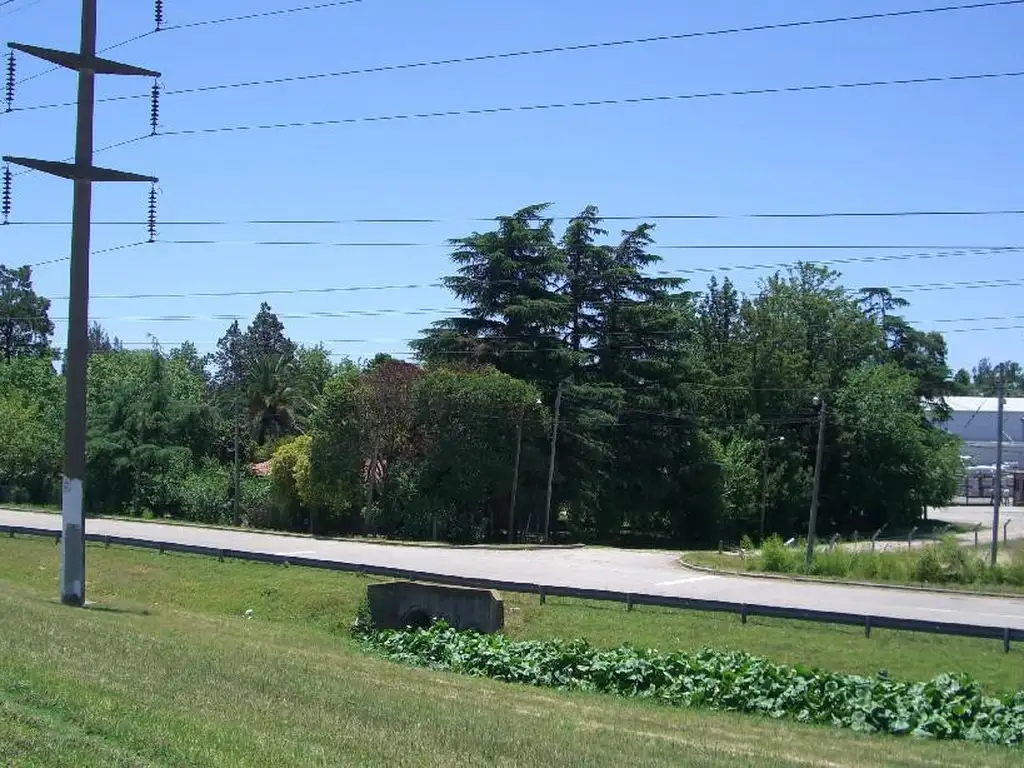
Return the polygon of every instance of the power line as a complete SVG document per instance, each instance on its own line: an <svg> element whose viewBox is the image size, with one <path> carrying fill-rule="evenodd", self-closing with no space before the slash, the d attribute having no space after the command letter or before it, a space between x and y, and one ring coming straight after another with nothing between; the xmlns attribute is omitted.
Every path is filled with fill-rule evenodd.
<svg viewBox="0 0 1024 768"><path fill-rule="evenodd" d="M91 251L90 256L94 256L133 248L147 244L148 241L138 241L138 242L119 245L103 249ZM66 262L70 260L70 256L63 256L28 265L32 268Z"/></svg>
<svg viewBox="0 0 1024 768"><path fill-rule="evenodd" d="M28 0L25 4L19 7L8 10L4 13L0 13L0 18L5 18L26 10L38 4L43 0ZM17 0L5 0L0 3L0 8L2 8L16 1Z"/></svg>
<svg viewBox="0 0 1024 768"><path fill-rule="evenodd" d="M719 98L786 94L885 87L1004 79L1024 76L1024 71L1011 71L852 82L817 84L681 94L550 103L398 114L226 126L165 131L158 134L167 137L203 135L309 127L324 127L351 124L504 114L534 111L548 111L605 106L618 106Z"/></svg>
<svg viewBox="0 0 1024 768"><path fill-rule="evenodd" d="M939 7L822 18L707 30L556 46L386 65L346 70L311 73L300 75L238 82L204 85L164 91L164 96L176 96L231 89L277 85L350 76L392 72L548 55L628 47L700 38L858 22L912 17L962 11L970 11L1022 5L1024 0L1000 0L992 2L983 2ZM260 17L268 14L251 14L247 16L164 27L165 31ZM110 102L150 98L148 93L103 98L98 102ZM71 102L35 105L18 109L23 110L51 109L71 106Z"/></svg>
<svg viewBox="0 0 1024 768"><path fill-rule="evenodd" d="M312 11L323 10L362 3L365 0L334 0L330 2L324 2L293 7L238 15L176 24L163 27L161 31L174 31L246 21L255 20Z"/></svg>
<svg viewBox="0 0 1024 768"><path fill-rule="evenodd" d="M274 313L279 320L341 319L386 316L415 316L462 313L465 307L452 306L447 307L397 308L358 309L333 311L319 311L295 313ZM233 321L249 319L249 315L234 313L218 313L214 314L190 314L139 316L93 316L91 320L107 322L115 321L126 322L174 322ZM946 324L980 322L995 322L1024 321L1024 315L1005 315L1001 316L946 318L908 321L911 325ZM325 339L324 343L381 343L414 341L414 337L384 338ZM532 341L537 336L521 335L500 335L476 337L467 337L467 341L497 342ZM644 329L643 333L654 336L670 336L679 333L674 330L650 330ZM34 318L2 315L4 320L27 321ZM56 322L67 322L67 317L56 316L49 318ZM630 336L632 331L621 331L610 336Z"/></svg>
<svg viewBox="0 0 1024 768"><path fill-rule="evenodd" d="M183 30L279 16L301 12L321 10L361 3L365 0L335 0L331 2L325 2L294 7L204 20L200 20L165 26L138 34L98 50L97 54L107 52L162 32ZM58 70L61 67L52 67L16 81L19 84L33 80ZM98 99L97 102L107 101L111 99Z"/></svg>
<svg viewBox="0 0 1024 768"><path fill-rule="evenodd" d="M810 220L840 218L971 217L1023 216L1024 209L1003 209L973 210L940 209L923 210L792 212L721 214L684 213L633 215L600 215L601 222L664 221L708 221L749 219ZM485 217L440 218L420 217L325 219L259 219L237 220L175 220L158 222L163 227L264 226L319 226L365 224L404 225L459 223L495 223L499 217ZM68 226L70 222L55 220L8 221L7 226ZM147 221L109 220L92 222L94 226L147 226ZM575 216L552 216L547 218L554 222L565 222L573 220Z"/></svg>
<svg viewBox="0 0 1024 768"><path fill-rule="evenodd" d="M146 341L131 341L117 340L122 345L128 347L139 347L152 346L155 340L160 346L179 348L187 343L196 346L214 346L219 342L213 341L179 340L171 342L161 341L154 336ZM703 387L711 389L726 389L740 391L809 391L814 388L791 388L751 387L736 385L724 385L702 382L686 382L684 386ZM995 331L999 332L1024 330L1024 324L1012 324L999 326L944 329L943 333L970 333ZM295 342L307 346L331 344L345 344L352 345L378 343L375 339L309 339ZM545 350L514 348L501 349L501 355L513 355L517 354L530 355L543 354ZM471 356L480 354L480 350L446 350L443 356ZM377 353L394 356L403 355L416 355L413 350L391 350ZM615 349L625 351L643 351L648 347L637 345L615 346ZM333 357L346 356L345 352L329 352ZM487 338L480 338L481 342L492 341Z"/></svg>
<svg viewBox="0 0 1024 768"><path fill-rule="evenodd" d="M332 287L302 288L273 288L256 290L202 291L192 292L166 293L96 294L91 296L91 300L198 299L330 294L436 288L445 288L444 284L439 282L425 283L338 286ZM969 281L910 284L899 286L889 286L890 291L916 292L940 290L979 289L999 289L1024 285L1023 279L1000 279ZM67 300L66 296L51 297L52 301ZM849 293L857 293L856 289L849 289ZM492 284L499 281L487 281Z"/></svg>
<svg viewBox="0 0 1024 768"><path fill-rule="evenodd" d="M944 250L930 250L912 253L817 260L813 263L829 266L881 263L902 261L940 259L959 257L967 255L993 255L1021 252L1024 247L1018 246L1000 246L998 247L964 248ZM720 272L747 271L785 268L794 265L795 261L783 262L724 265L712 267L652 271L652 275L707 274L716 274ZM174 242L172 241L155 240L151 243L147 241L140 241L93 252L93 255L122 250L150 244ZM68 257L60 257L29 265L34 268L66 261ZM754 245L752 246L734 246L736 250L748 248L754 250L759 250L766 246ZM376 243L372 246L405 247L401 244L388 244ZM365 244L350 244L345 247L365 247ZM410 244L414 247L436 247L433 246ZM678 246L689 248L700 248L700 246ZM794 246L792 250L799 250L802 246ZM658 246L666 249L674 246ZM906 246L894 246L901 249Z"/></svg>

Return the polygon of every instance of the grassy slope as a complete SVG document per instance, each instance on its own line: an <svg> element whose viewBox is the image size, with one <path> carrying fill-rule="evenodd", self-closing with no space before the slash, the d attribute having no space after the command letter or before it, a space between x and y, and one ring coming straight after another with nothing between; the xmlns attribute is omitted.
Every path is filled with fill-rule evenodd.
<svg viewBox="0 0 1024 768"><path fill-rule="evenodd" d="M0 547L0 764L31 765L567 765L782 765L831 763L837 765L1020 765L1018 751L868 737L746 717L678 710L596 696L562 694L398 667L359 652L344 635L366 582L359 577L128 550L90 547L90 598L99 604L85 612L56 605L56 550L51 542L2 539ZM774 656L869 671L885 665L897 675L915 676L965 666L993 687L1020 687L1024 668L1019 650L1004 657L997 644L878 634L870 640L832 628L776 623L746 625L702 616L548 601L548 605L510 601L510 632L522 636L583 635L602 645L627 641L665 647L734 646ZM252 621L240 617L247 607L255 610ZM818 649L799 653L797 645Z"/></svg>

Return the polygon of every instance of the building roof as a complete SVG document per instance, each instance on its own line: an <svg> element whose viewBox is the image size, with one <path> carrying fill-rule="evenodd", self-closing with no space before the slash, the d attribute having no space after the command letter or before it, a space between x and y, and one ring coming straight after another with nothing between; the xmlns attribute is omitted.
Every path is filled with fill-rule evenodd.
<svg viewBox="0 0 1024 768"><path fill-rule="evenodd" d="M946 403L954 413L995 413L998 409L997 397L945 397ZM1015 413L1024 414L1024 398L1004 398L1004 413Z"/></svg>

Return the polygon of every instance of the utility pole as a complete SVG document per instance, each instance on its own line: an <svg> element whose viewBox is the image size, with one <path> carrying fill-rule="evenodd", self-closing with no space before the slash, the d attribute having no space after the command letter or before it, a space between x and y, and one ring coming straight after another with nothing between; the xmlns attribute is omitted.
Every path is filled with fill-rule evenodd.
<svg viewBox="0 0 1024 768"><path fill-rule="evenodd" d="M523 424L525 413L525 401L521 404L516 429L516 441L513 476L513 482L511 492L508 523L508 543L514 543L515 531L515 512L519 480Z"/></svg>
<svg viewBox="0 0 1024 768"><path fill-rule="evenodd" d="M85 602L85 542L83 496L86 438L86 387L88 348L89 259L90 253L92 182L158 182L156 178L93 166L95 74L105 74L159 78L161 73L96 57L97 21L97 0L82 0L80 52L75 53L10 42L9 48L78 72L77 122L75 160L73 164L5 155L4 161L74 181L66 368L66 411L64 468L62 486L62 523L60 580L61 600L65 605L83 606Z"/></svg>
<svg viewBox="0 0 1024 768"><path fill-rule="evenodd" d="M818 512L825 437L826 415L826 404L823 396L815 396L814 403L819 409L819 423L811 503L809 517L807 544L806 561L808 569L812 563L816 536L817 514Z"/></svg>
<svg viewBox="0 0 1024 768"><path fill-rule="evenodd" d="M554 409L554 418L551 438L545 510L543 542L547 544L549 540L552 494L556 455L556 446L563 389L563 382L560 381L557 388Z"/></svg>
<svg viewBox="0 0 1024 768"><path fill-rule="evenodd" d="M234 398L234 435L233 458L233 496L232 501L233 521L234 525L239 525L241 521L240 518L240 410L237 389Z"/></svg>
<svg viewBox="0 0 1024 768"><path fill-rule="evenodd" d="M995 470L993 496L993 516L991 550L991 565L995 566L998 553L998 535L1002 493L1003 430L1004 426L1004 399L1005 377L1005 364L1000 364L997 385L997 436Z"/></svg>

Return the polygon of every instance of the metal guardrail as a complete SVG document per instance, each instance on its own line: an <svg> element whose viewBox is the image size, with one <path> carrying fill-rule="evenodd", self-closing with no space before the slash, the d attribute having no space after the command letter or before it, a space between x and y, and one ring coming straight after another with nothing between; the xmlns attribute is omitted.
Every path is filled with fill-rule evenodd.
<svg viewBox="0 0 1024 768"><path fill-rule="evenodd" d="M738 614L743 623L754 616L863 627L868 638L872 629L887 629L943 635L1003 640L1004 651L1009 652L1012 641L1024 641L1024 629L983 625L860 614L643 593L635 593L456 576L382 566L359 564L301 556L285 555L173 542L159 542L123 536L87 532L85 537L88 542L198 555L282 565L290 565L437 584L538 595L542 605L548 596L623 603L631 610L636 606L652 606L697 611ZM0 533L13 537L17 534L60 540L61 532L43 528L0 524Z"/></svg>

